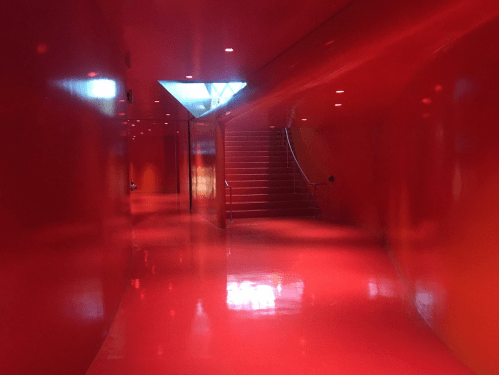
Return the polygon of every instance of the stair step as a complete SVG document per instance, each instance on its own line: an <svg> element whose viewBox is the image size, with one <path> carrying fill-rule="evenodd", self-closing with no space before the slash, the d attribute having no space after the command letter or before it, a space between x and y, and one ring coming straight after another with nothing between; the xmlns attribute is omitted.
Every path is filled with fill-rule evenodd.
<svg viewBox="0 0 499 375"><path fill-rule="evenodd" d="M225 168L226 179L232 187L232 209L234 218L253 217L294 216L313 216L316 204L310 192L294 162L291 154L287 149L287 140L282 129L257 129L259 130L226 131L225 138ZM228 212L230 205L230 190L226 188L226 207Z"/></svg>
<svg viewBox="0 0 499 375"><path fill-rule="evenodd" d="M232 205L233 210L247 210L268 209L291 208L313 208L313 201L307 200L300 201L272 201L250 202L233 202ZM228 210L230 207L229 203L226 203L226 209Z"/></svg>
<svg viewBox="0 0 499 375"><path fill-rule="evenodd" d="M278 129L279 130L269 129L259 129L255 130L233 130L235 131L230 130L226 130L225 133L227 135L259 135L263 134L267 135L268 134L282 134L282 130Z"/></svg>
<svg viewBox="0 0 499 375"><path fill-rule="evenodd" d="M290 161L289 166L287 166L286 160L277 162L262 161L246 162L233 162L235 161L225 163L226 171L229 169L253 169L251 168L260 169L267 169L271 170L275 168L288 168L294 168Z"/></svg>
<svg viewBox="0 0 499 375"><path fill-rule="evenodd" d="M272 152L270 153L282 152L286 155L286 147L284 146L261 145L260 145L242 145L238 146L226 146L225 148L225 152L238 152L236 153L243 152Z"/></svg>
<svg viewBox="0 0 499 375"><path fill-rule="evenodd" d="M276 217L299 216L314 216L314 208L289 208L287 209L269 209L247 210L240 210L234 211L233 209L232 216L234 218L247 218L270 217ZM229 217L231 213L227 212L227 217ZM316 214L320 213L317 209Z"/></svg>
<svg viewBox="0 0 499 375"><path fill-rule="evenodd" d="M240 144L249 143L247 144L260 143L266 143L270 144L283 145L287 144L287 139L280 137L249 137L245 136L237 137L231 136L233 137L227 137L226 135L225 140L226 145Z"/></svg>
<svg viewBox="0 0 499 375"><path fill-rule="evenodd" d="M266 173L250 174L252 173L238 174L228 174L227 172L225 178L229 183L234 181L238 181L267 180L284 180L293 182L295 178L298 182L301 178L301 177L297 172L294 176L291 172L286 172L284 173L271 173L273 174Z"/></svg>
<svg viewBox="0 0 499 375"><path fill-rule="evenodd" d="M283 174L287 173L293 175L293 166L287 167L284 165L279 166L268 167L258 168L227 168L226 166L225 173L226 171L226 176L230 175L245 174Z"/></svg>
<svg viewBox="0 0 499 375"><path fill-rule="evenodd" d="M235 153L231 155L225 155L225 163L237 163L244 162L242 163L253 162L259 162L282 163L286 163L287 160L290 160L289 158L287 159L286 154L280 155L256 155L251 153L247 153L243 155Z"/></svg>
<svg viewBox="0 0 499 375"><path fill-rule="evenodd" d="M237 180L231 181L227 180L230 185L234 188L243 188L256 187L264 188L275 187L285 187L293 189L293 180L282 180L274 179L276 180L267 179L262 180ZM306 188L306 184L301 180L296 180L296 186L302 188ZM234 190L233 188L233 194Z"/></svg>
<svg viewBox="0 0 499 375"><path fill-rule="evenodd" d="M266 194L233 194L232 199L233 203L236 202L250 202L273 201L284 201L307 200L312 200L312 195L308 192L294 193L288 193ZM226 196L226 200L228 203L230 199L230 195L227 191Z"/></svg>
<svg viewBox="0 0 499 375"><path fill-rule="evenodd" d="M254 150L233 150L229 149L225 151L225 155L227 156L240 155L238 154L247 155L252 155L254 154L259 156L272 155L286 156L286 150L287 149L283 148L282 149L278 149L276 150L272 149Z"/></svg>
<svg viewBox="0 0 499 375"><path fill-rule="evenodd" d="M306 194L310 192L306 186L298 186L294 190L293 186L287 187L282 187L276 186L278 187L233 187L232 189L233 195L242 195L265 194L294 194L296 191L296 194ZM230 189L226 189L226 196L230 196Z"/></svg>

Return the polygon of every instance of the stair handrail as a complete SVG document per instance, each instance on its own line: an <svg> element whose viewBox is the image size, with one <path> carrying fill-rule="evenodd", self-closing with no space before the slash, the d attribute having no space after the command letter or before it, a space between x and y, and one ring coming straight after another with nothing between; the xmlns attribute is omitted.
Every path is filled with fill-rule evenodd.
<svg viewBox="0 0 499 375"><path fill-rule="evenodd" d="M232 206L232 186L228 184L227 180L225 180L225 188L229 188L230 200L230 220L229 222L233 223Z"/></svg>
<svg viewBox="0 0 499 375"><path fill-rule="evenodd" d="M316 215L316 205L317 207L316 198L316 187L319 186L326 185L327 183L328 182L315 183L310 181L304 172L300 165L300 164L297 159L293 149L291 146L289 135L287 127L284 128L287 142L287 151L289 150L291 153L295 162L295 164L299 169L301 173L305 180L305 182L313 188L314 208L314 218ZM296 194L296 179L294 175L294 191Z"/></svg>
<svg viewBox="0 0 499 375"><path fill-rule="evenodd" d="M313 186L326 185L326 182L316 183L310 181L304 172L300 165L300 164L297 159L292 147L291 148L290 140L287 128L284 128L285 133L287 141L288 148L292 155L295 162L299 169L307 184Z"/></svg>

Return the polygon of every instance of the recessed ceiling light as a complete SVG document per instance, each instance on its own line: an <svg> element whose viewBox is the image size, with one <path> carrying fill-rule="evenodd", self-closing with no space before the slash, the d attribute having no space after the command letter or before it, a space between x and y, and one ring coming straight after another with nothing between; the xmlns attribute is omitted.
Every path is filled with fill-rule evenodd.
<svg viewBox="0 0 499 375"><path fill-rule="evenodd" d="M187 79L191 79L194 77L190 75L187 75L186 77Z"/></svg>
<svg viewBox="0 0 499 375"><path fill-rule="evenodd" d="M153 101L156 103L157 103L161 102L158 100Z"/></svg>
<svg viewBox="0 0 499 375"><path fill-rule="evenodd" d="M337 90L336 93L344 93L344 90Z"/></svg>
<svg viewBox="0 0 499 375"><path fill-rule="evenodd" d="M151 131L151 129L148 129L148 131Z"/></svg>
<svg viewBox="0 0 499 375"><path fill-rule="evenodd" d="M168 125L168 122L166 122L163 124Z"/></svg>
<svg viewBox="0 0 499 375"><path fill-rule="evenodd" d="M168 113L166 113L166 116L170 116L170 114Z"/></svg>
<svg viewBox="0 0 499 375"><path fill-rule="evenodd" d="M233 48L225 48L225 52L233 52Z"/></svg>
<svg viewBox="0 0 499 375"><path fill-rule="evenodd" d="M307 119L306 118L302 118L302 121L307 121Z"/></svg>
<svg viewBox="0 0 499 375"><path fill-rule="evenodd" d="M342 106L342 104L335 104L336 107L338 107Z"/></svg>
<svg viewBox="0 0 499 375"><path fill-rule="evenodd" d="M136 122L140 122L140 120L136 120Z"/></svg>

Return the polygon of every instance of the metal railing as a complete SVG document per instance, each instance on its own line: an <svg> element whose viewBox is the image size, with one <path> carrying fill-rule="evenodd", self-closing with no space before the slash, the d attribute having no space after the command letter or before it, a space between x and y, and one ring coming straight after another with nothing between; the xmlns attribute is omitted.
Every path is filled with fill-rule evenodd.
<svg viewBox="0 0 499 375"><path fill-rule="evenodd" d="M232 186L229 185L226 179L225 182L225 188L229 188L229 195L230 201L229 199L230 205L230 220L229 222L233 223L232 206Z"/></svg>
<svg viewBox="0 0 499 375"><path fill-rule="evenodd" d="M289 168L289 154L290 152L294 160L293 169L293 175L294 193L296 193L296 166L297 166L302 175L305 180L306 184L312 186L313 191L314 205L314 219L316 216L317 205L316 200L316 187L328 184L326 182L316 183L310 181L304 172L299 163L297 159L293 149L291 146L289 134L287 128L284 128L284 132L286 137L287 143L287 165Z"/></svg>

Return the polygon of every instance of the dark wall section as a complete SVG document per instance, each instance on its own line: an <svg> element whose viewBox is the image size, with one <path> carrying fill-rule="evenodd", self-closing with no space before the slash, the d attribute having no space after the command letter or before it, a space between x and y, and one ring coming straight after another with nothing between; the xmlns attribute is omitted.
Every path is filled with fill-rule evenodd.
<svg viewBox="0 0 499 375"><path fill-rule="evenodd" d="M136 193L177 193L177 163L176 159L177 127L177 121L151 120L129 120L130 142L130 175L137 187Z"/></svg>
<svg viewBox="0 0 499 375"><path fill-rule="evenodd" d="M126 110L124 100L124 65L119 30L112 28L109 19L115 16L117 8L104 17L101 10L93 1L76 1L66 2L40 1L8 1L2 5L3 19L0 30L7 44L2 49L0 105L2 132L0 139L2 182L0 186L0 225L2 248L0 255L0 338L0 374L84 374L104 339L127 283L129 260L131 252L128 181L127 135L124 120Z"/></svg>
<svg viewBox="0 0 499 375"><path fill-rule="evenodd" d="M419 313L461 359L479 374L493 374L499 372L499 307L497 303L499 279L499 218L499 129L496 124L499 117L499 72L499 44L495 37L499 32L499 20L496 19L440 52L417 72L398 98L381 117L368 122L352 121L345 127L296 128L293 134L303 166L312 179L323 179L330 173L335 173L336 181L317 193L323 213L336 220L362 226L386 240L405 278Z"/></svg>
<svg viewBox="0 0 499 375"><path fill-rule="evenodd" d="M177 149L178 171L178 177L179 199L183 206L190 207L190 183L189 176L190 172L189 159L189 128L188 121L178 121L177 140Z"/></svg>

